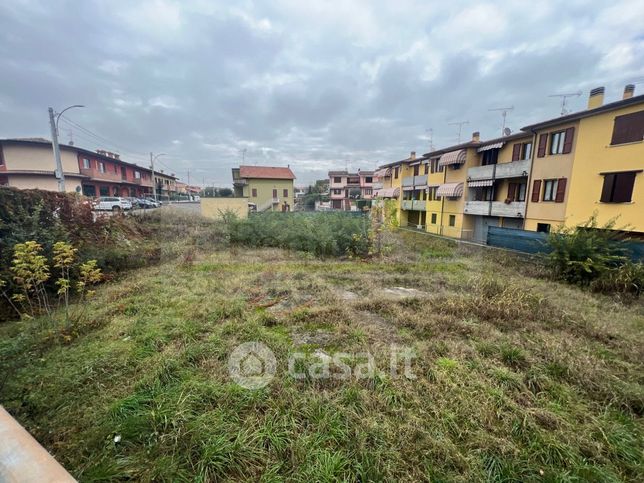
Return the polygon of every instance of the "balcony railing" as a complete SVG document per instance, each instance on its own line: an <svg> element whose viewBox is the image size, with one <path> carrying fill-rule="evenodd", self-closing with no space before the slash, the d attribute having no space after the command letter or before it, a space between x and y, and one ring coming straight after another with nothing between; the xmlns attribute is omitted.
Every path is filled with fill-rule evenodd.
<svg viewBox="0 0 644 483"><path fill-rule="evenodd" d="M501 163L493 165L479 166L468 169L467 175L469 180L490 179L498 179L520 177L528 176L530 169L531 160L521 160L508 163Z"/></svg>
<svg viewBox="0 0 644 483"><path fill-rule="evenodd" d="M241 178L237 178L232 180L234 185L243 186L247 185L248 183L247 179Z"/></svg>
<svg viewBox="0 0 644 483"><path fill-rule="evenodd" d="M413 208L413 200L403 200L402 203L402 209L405 210L412 210Z"/></svg>
<svg viewBox="0 0 644 483"><path fill-rule="evenodd" d="M414 185L414 177L412 176L402 177L402 185L403 187L412 186Z"/></svg>
<svg viewBox="0 0 644 483"><path fill-rule="evenodd" d="M120 173L116 173L112 171L106 171L102 172L98 169L92 168L81 168L80 170L81 174L89 177L95 179L109 181L123 181Z"/></svg>
<svg viewBox="0 0 644 483"><path fill-rule="evenodd" d="M413 210L422 211L426 211L426 201L424 200L413 200Z"/></svg>
<svg viewBox="0 0 644 483"><path fill-rule="evenodd" d="M375 182L372 184L372 188L375 189L382 189L383 187L383 183L381 182Z"/></svg>
<svg viewBox="0 0 644 483"><path fill-rule="evenodd" d="M402 179L402 187L417 186L427 186L427 175L418 175L416 176L407 176Z"/></svg>
<svg viewBox="0 0 644 483"><path fill-rule="evenodd" d="M466 201L464 208L464 213L470 215L495 216L517 218L523 218L525 215L526 202L513 202L507 203L500 201Z"/></svg>
<svg viewBox="0 0 644 483"><path fill-rule="evenodd" d="M131 180L123 180L125 181L133 183L142 186L148 187L152 187L152 183L151 179L135 178Z"/></svg>

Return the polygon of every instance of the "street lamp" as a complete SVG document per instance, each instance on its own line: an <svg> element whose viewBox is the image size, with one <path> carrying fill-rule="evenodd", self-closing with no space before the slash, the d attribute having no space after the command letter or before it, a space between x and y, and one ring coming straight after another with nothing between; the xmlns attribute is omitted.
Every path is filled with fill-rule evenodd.
<svg viewBox="0 0 644 483"><path fill-rule="evenodd" d="M165 153L160 153L154 156L152 152L150 152L150 157L152 174L153 190L154 197L155 203L157 200L157 190L155 176L154 165L154 161L161 156L168 155Z"/></svg>
<svg viewBox="0 0 644 483"><path fill-rule="evenodd" d="M60 113L55 114L53 108L49 107L48 111L49 111L50 126L52 135L52 143L55 161L56 169L55 175L58 180L58 188L59 192L65 192L65 186L64 173L60 154L60 150L58 140L58 122L62 114L66 111L73 108L79 108L86 107L83 105L71 105L62 110Z"/></svg>

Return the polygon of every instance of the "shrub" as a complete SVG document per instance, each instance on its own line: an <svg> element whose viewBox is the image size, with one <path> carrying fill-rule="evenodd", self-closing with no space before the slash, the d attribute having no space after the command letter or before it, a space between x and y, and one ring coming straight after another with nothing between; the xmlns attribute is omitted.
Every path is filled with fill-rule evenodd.
<svg viewBox="0 0 644 483"><path fill-rule="evenodd" d="M554 277L571 283L585 286L589 285L592 281L601 277L608 271L617 269L627 261L626 250L623 244L623 240L619 239L620 233L615 230L615 219L611 220L599 228L595 214L587 221L581 225L573 227L562 226L548 236L546 242L549 252L546 256L548 265Z"/></svg>
<svg viewBox="0 0 644 483"><path fill-rule="evenodd" d="M592 290L597 292L626 294L638 296L642 293L644 286L644 264L628 261L616 268L608 270L603 273L596 279L592 281L590 286Z"/></svg>

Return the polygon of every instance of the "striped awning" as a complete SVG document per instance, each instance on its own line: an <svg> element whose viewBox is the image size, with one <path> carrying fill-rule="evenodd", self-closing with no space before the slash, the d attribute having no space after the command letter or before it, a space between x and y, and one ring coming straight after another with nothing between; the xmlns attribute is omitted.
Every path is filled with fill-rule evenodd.
<svg viewBox="0 0 644 483"><path fill-rule="evenodd" d="M373 196L383 198L397 198L400 194L400 188L395 187L397 188L385 188L376 190L373 192Z"/></svg>
<svg viewBox="0 0 644 483"><path fill-rule="evenodd" d="M468 187L472 188L483 187L488 187L493 185L495 180L491 179L486 179L484 180L478 180L468 181Z"/></svg>
<svg viewBox="0 0 644 483"><path fill-rule="evenodd" d="M440 183L428 183L427 186L427 188L436 188L440 186Z"/></svg>
<svg viewBox="0 0 644 483"><path fill-rule="evenodd" d="M391 176L391 169L389 168L383 168L376 170L374 173L374 177L383 178Z"/></svg>
<svg viewBox="0 0 644 483"><path fill-rule="evenodd" d="M436 194L437 197L441 197L456 198L463 196L463 182L460 183L451 183L441 184L438 188Z"/></svg>
<svg viewBox="0 0 644 483"><path fill-rule="evenodd" d="M477 149L477 152L480 153L488 150L495 149L499 149L503 147L504 143L505 142L500 142L483 146Z"/></svg>
<svg viewBox="0 0 644 483"><path fill-rule="evenodd" d="M441 156L439 161L438 166L445 166L457 164L461 164L465 163L466 159L466 150L457 150L459 151L454 151L446 153Z"/></svg>

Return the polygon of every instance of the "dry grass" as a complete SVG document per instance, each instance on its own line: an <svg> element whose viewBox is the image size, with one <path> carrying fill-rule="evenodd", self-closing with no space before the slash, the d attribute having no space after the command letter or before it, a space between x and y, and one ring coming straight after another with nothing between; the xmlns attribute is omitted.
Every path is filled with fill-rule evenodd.
<svg viewBox="0 0 644 483"><path fill-rule="evenodd" d="M404 481L637 481L642 473L642 325L644 318L641 303L625 306L614 300L539 278L541 269L511 257L404 233L397 241L399 247L413 246L415 251L396 250L386 259L367 262L317 259L306 254L272 249L205 249L206 243L193 244L177 261L131 273L119 282L103 286L91 307L92 318L69 345L51 344L49 335L31 321L0 325L0 369L11 370L0 393L0 400L79 480L103 480ZM286 372L287 357L297 350L373 354L378 368L388 368L390 343L409 346L418 354L412 367L418 379L392 378L386 373L364 379L338 380L294 379ZM267 388L252 392L234 385L227 373L227 357L237 344L256 340L266 343L277 355L278 375ZM402 296L397 287L416 289L409 297Z"/></svg>

